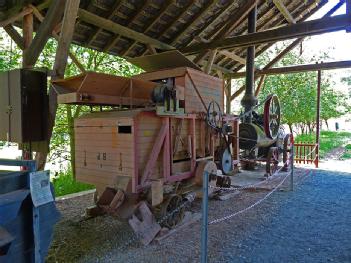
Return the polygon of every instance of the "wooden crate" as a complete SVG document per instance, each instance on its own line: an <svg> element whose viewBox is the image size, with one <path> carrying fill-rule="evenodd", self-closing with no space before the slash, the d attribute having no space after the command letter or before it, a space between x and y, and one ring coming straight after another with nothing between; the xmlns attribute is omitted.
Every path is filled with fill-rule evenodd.
<svg viewBox="0 0 351 263"><path fill-rule="evenodd" d="M185 113L197 113L206 111L197 92L198 91L204 102L207 107L210 102L214 100L219 104L222 110L224 110L224 84L223 80L209 75L201 71L196 70L191 68L183 67L179 67L181 68L167 69L153 72L143 73L132 78L136 78L151 81L157 81L169 78L173 78L176 86L184 87L184 97ZM191 80L193 80L195 87L193 85Z"/></svg>

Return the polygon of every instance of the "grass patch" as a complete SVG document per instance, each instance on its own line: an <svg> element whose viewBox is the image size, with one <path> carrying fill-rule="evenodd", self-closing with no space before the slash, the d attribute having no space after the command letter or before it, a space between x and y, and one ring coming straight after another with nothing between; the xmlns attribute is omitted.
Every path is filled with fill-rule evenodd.
<svg viewBox="0 0 351 263"><path fill-rule="evenodd" d="M320 158L324 158L327 153L334 149L342 146L350 140L351 140L351 133L349 132L341 132L325 131L321 131L320 138ZM304 134L296 136L295 141L298 142L314 143L315 141L315 134ZM350 147L351 150L351 145L349 145L345 147Z"/></svg>
<svg viewBox="0 0 351 263"><path fill-rule="evenodd" d="M72 174L69 170L64 172L60 173L54 178L52 182L54 186L56 196L61 196L73 193L75 193L87 190L93 189L96 187L95 186L87 184L74 181Z"/></svg>

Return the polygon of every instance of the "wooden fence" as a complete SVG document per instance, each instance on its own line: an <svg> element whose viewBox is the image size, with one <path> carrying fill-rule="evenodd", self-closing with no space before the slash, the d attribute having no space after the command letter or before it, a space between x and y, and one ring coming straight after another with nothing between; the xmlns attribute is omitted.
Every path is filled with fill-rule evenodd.
<svg viewBox="0 0 351 263"><path fill-rule="evenodd" d="M314 162L315 167L318 168L319 156L319 147L318 143L295 142L294 145L295 159L295 163L306 164L313 164Z"/></svg>

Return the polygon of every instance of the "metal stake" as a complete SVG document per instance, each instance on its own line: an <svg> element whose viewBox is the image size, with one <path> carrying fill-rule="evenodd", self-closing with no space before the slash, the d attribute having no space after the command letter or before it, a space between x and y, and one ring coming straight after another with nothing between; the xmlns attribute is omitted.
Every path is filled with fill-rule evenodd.
<svg viewBox="0 0 351 263"><path fill-rule="evenodd" d="M291 167L290 180L290 190L293 191L294 177L294 144L291 145L290 154L290 163Z"/></svg>
<svg viewBox="0 0 351 263"><path fill-rule="evenodd" d="M202 200L202 220L201 239L201 263L207 263L207 253L208 233L208 190L209 174L206 170L203 175L203 188L202 195L203 193Z"/></svg>

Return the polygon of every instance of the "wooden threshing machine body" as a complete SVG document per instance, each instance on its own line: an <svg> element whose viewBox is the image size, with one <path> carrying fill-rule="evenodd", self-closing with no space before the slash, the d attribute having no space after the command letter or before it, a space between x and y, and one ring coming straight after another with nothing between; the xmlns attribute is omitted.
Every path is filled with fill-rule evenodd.
<svg viewBox="0 0 351 263"><path fill-rule="evenodd" d="M174 83L180 104L184 109L184 113L158 115L154 107L137 108L127 110L89 113L75 120L76 168L77 180L96 185L99 194L107 187L117 188L129 192L136 193L151 185L153 181L160 180L164 183L180 181L192 177L195 171L197 160L208 157L212 158L220 142L220 138L210 132L210 128L206 124L204 117L206 110L201 101L202 99L207 106L213 99L223 108L223 81L193 69L185 68L173 69L141 74L133 78L146 81L159 81L169 79Z"/></svg>

